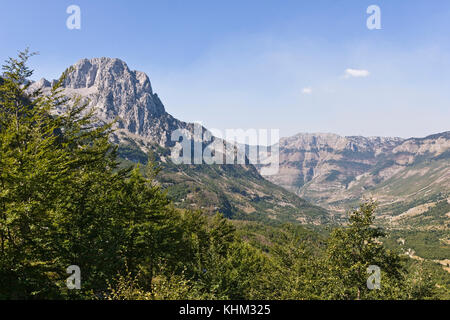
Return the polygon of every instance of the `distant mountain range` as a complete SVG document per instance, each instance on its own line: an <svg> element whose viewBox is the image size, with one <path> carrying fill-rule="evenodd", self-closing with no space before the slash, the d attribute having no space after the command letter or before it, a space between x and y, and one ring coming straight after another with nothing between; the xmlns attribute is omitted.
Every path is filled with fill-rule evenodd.
<svg viewBox="0 0 450 320"><path fill-rule="evenodd" d="M146 163L148 151L152 151L156 159L164 169L158 179L178 206L185 208L200 208L209 212L220 211L230 217L274 221L292 221L317 224L333 222L342 212L355 205L364 197L372 196L379 199L386 217L400 214L413 207L449 198L450 182L450 131L423 138L344 137L334 134L301 134L280 140L280 169L277 175L263 177L259 174L264 166L242 165L175 165L169 158L170 153L175 144L170 138L175 129L183 129L193 135L194 124L181 121L167 113L158 95L153 92L150 81L145 73L131 70L122 60L107 58L81 59L73 66L63 85L67 95L81 95L95 110L100 121L109 122L117 118L117 129L111 140L119 146L119 153L125 163L137 162ZM40 87L48 91L52 82L42 79L32 84L32 89Z"/></svg>
<svg viewBox="0 0 450 320"><path fill-rule="evenodd" d="M411 138L407 139L379 137L344 137L334 134L300 134L287 138L282 138L279 143L280 155L280 169L278 174L265 177L269 180L316 204L320 205L332 211L343 212L356 205L361 199L372 197L379 201L382 213L388 216L394 216L405 212L411 208L449 198L450 194L450 132L444 132L423 138Z"/></svg>
<svg viewBox="0 0 450 320"><path fill-rule="evenodd" d="M332 215L320 207L313 205L291 192L264 179L252 164L196 165L184 164L176 165L170 160L171 149L176 145L171 139L172 132L179 129L186 130L193 138L194 124L181 121L168 114L157 94L153 92L149 78L142 72L130 70L124 61L117 59L107 58L81 59L72 68L63 84L67 96L80 95L92 107L96 109L96 115L102 122L110 122L117 119L117 129L111 138L113 142L119 145L119 154L125 164L133 162L145 163L150 150L163 169L157 178L177 206L184 208L201 209L211 212L219 211L230 217L236 218L272 221L293 221L304 223L322 224L332 220ZM44 92L50 89L52 83L44 79L33 83L30 89L43 88Z"/></svg>

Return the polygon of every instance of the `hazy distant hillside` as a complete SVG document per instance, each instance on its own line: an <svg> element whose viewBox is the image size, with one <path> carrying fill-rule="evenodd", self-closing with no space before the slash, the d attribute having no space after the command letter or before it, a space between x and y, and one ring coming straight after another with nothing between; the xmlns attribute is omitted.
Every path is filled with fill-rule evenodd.
<svg viewBox="0 0 450 320"><path fill-rule="evenodd" d="M408 139L377 137L344 137L333 134L301 134L280 140L280 170L277 175L265 177L271 181L290 190L311 201L330 209L342 212L365 197L371 196L379 200L383 212L395 215L421 204L446 199L450 191L450 131L421 138Z"/></svg>

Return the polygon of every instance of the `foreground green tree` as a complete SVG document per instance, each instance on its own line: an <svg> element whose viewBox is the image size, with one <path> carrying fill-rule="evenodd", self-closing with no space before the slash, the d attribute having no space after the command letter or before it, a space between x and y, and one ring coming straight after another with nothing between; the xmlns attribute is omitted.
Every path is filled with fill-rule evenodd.
<svg viewBox="0 0 450 320"><path fill-rule="evenodd" d="M276 286L270 292L270 298L274 299L289 300L303 300L322 299L323 289L327 283L326 271L321 254L323 250L323 245L317 238L312 241L299 232L295 226L287 225L278 237L277 242L272 249L273 261L274 261L272 274L270 276L272 284Z"/></svg>
<svg viewBox="0 0 450 320"><path fill-rule="evenodd" d="M373 200L362 203L359 208L350 212L348 226L338 227L333 230L324 242L317 239L312 242L295 234L295 230L284 232L278 237L280 243L272 246L272 254L274 266L271 276L277 289L268 297L276 299L343 299L347 300L368 299L426 299L434 297L435 285L431 280L429 275L419 268L407 268L407 257L387 249L382 242L384 235L382 231L374 226L376 204ZM379 288L376 287L376 269L380 270ZM286 231L293 227L285 227Z"/></svg>
<svg viewBox="0 0 450 320"><path fill-rule="evenodd" d="M62 150L53 148L58 142L57 132L62 124L62 119L56 119L49 116L51 105L38 91L28 95L29 83L26 79L33 73L25 66L30 54L26 51L19 54L18 59L10 59L3 68L4 72L0 86L0 213L0 245L1 255L0 266L1 296L15 298L43 294L52 296L54 287L51 274L54 270L52 260L49 235L51 226L50 207L58 191L54 187L64 174L67 161Z"/></svg>
<svg viewBox="0 0 450 320"><path fill-rule="evenodd" d="M370 200L360 205L360 207L350 213L348 227L335 229L331 234L328 240L325 261L327 268L327 275L328 285L324 287L324 297L334 299L391 299L402 298L406 292L405 277L405 259L398 254L385 248L380 240L385 234L379 229L373 226L375 215L376 203ZM369 288L368 279L372 275L369 269L369 265L380 269L380 288Z"/></svg>
<svg viewBox="0 0 450 320"><path fill-rule="evenodd" d="M159 187L144 177L136 170L118 168L116 149L108 140L112 125L101 125L95 119L91 110L77 98L66 98L61 87L68 70L46 95L40 89L31 93L28 79L33 73L27 66L27 61L31 55L27 50L6 62L0 86L0 298L54 298L68 296L81 297L106 290L107 282L128 265L133 273L137 273L143 265L161 258L173 258L174 249L166 250L169 245L178 246L177 233L170 222L174 212ZM66 268L71 265L79 265L82 275L82 290L68 291L65 286ZM145 271L153 274L151 265Z"/></svg>

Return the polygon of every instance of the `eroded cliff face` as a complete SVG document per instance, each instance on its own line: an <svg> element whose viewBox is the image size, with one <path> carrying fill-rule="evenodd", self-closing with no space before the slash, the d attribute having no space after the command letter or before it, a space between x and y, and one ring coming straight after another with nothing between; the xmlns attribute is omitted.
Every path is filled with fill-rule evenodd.
<svg viewBox="0 0 450 320"><path fill-rule="evenodd" d="M153 93L151 83L147 75L143 72L130 70L125 62L119 59L101 57L103 58L83 59L72 66L63 84L66 94L70 96L77 95L83 96L83 101L89 101L89 108L95 108L97 117L104 122L110 122L116 119L118 129L115 139L121 141L128 137L137 137L147 142L156 143L163 146L173 146L170 136L174 130L186 128L192 132L193 125L176 119L166 112L164 106L156 93ZM33 84L32 88L41 87L45 89L50 87L51 83L45 79L41 80Z"/></svg>
<svg viewBox="0 0 450 320"><path fill-rule="evenodd" d="M423 138L414 138L408 139L381 137L345 137L334 134L299 134L295 136L281 139L280 144L280 169L277 175L266 177L267 179L296 193L301 196L334 210L342 211L348 208L347 204L357 201L364 197L374 197L384 202L411 200L416 197L449 192L450 188L450 159L449 155L450 143L450 131Z"/></svg>

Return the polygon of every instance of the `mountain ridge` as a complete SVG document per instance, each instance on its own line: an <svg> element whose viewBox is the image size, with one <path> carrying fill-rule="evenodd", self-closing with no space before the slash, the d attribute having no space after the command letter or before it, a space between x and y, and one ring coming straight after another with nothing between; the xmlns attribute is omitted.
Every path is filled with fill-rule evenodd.
<svg viewBox="0 0 450 320"><path fill-rule="evenodd" d="M398 212L390 205L401 202L410 203L402 208L406 211L421 201L423 202L445 199L450 192L450 130L418 138L407 138L344 136L333 134L300 134L280 139L280 170L277 175L265 177L269 180L295 193L308 200L334 211L345 212L365 197L372 197L378 199L383 212L393 214Z"/></svg>
<svg viewBox="0 0 450 320"><path fill-rule="evenodd" d="M118 117L117 125L112 141L119 146L119 152L123 159L135 162L145 162L147 153L153 150L159 162L165 166L166 176L162 178L166 187L173 191L174 201L185 207L196 207L196 203L203 203L198 207L207 207L211 211L221 207L230 216L258 213L273 219L277 210L283 213L283 220L318 223L319 209L311 209L315 218L310 219L299 210L292 212L277 204L291 203L293 207L308 207L301 197L334 212L343 213L360 201L364 197L372 196L380 200L387 213L397 211L386 205L404 201L415 205L420 197L428 201L444 191L440 201L449 190L449 131L418 138L345 136L332 133L299 133L293 136L280 139L280 169L277 175L261 177L254 175L251 163L234 167L220 165L214 167L186 165L174 166L169 157L170 151L178 142L171 140L171 134L178 129L187 130L189 138L193 138L194 124L181 121L168 114L161 100L153 90L149 77L143 72L129 69L126 63L119 58L103 58L82 59L72 66L63 84L66 95L81 95L90 107L96 108L96 114L101 121L110 122ZM42 79L32 84L31 88L49 89L54 82ZM265 165L255 164L260 176ZM198 188L198 183L208 191L195 193ZM409 179L426 171L428 176ZM301 198L294 198L282 189L288 190ZM409 188L408 184L418 186L406 192L400 192ZM209 203L205 203L204 198L210 198ZM201 127L203 132L207 132L207 128ZM183 189L189 190L189 196ZM264 202L258 204L255 199ZM214 184L221 185L217 189Z"/></svg>
<svg viewBox="0 0 450 320"><path fill-rule="evenodd" d="M81 96L83 101L93 108L98 119L103 122L111 122L117 118L115 130L110 140L119 146L119 155L125 163L147 162L147 153L151 152L158 163L163 169L158 177L159 183L167 190L170 197L180 208L201 209L208 212L220 211L229 217L244 219L257 219L269 221L292 221L319 224L333 219L327 211L311 204L292 193L264 179L251 163L219 165L192 164L174 165L169 155L178 142L170 140L174 130L185 130L188 139L196 139L194 124L181 121L167 113L163 104L152 88L150 80L144 72L130 70L125 62L118 58L104 58L82 59L69 68L62 85L67 96ZM31 85L30 90L41 88L48 91L52 82L42 79ZM202 147L208 142L201 137ZM205 128L201 127L202 134L209 131ZM219 141L223 143L221 139L213 137Z"/></svg>

